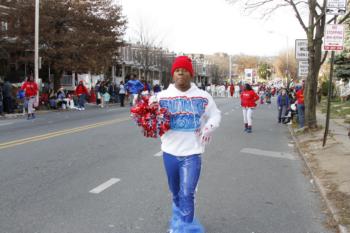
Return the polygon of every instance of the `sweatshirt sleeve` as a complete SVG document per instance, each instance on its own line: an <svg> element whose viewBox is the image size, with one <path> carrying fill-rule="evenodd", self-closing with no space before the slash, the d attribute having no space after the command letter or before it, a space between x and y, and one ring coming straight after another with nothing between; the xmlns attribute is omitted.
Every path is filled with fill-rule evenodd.
<svg viewBox="0 0 350 233"><path fill-rule="evenodd" d="M24 82L21 87L20 89L23 90L25 90L27 86L27 82Z"/></svg>
<svg viewBox="0 0 350 233"><path fill-rule="evenodd" d="M213 99L212 96L208 95L208 105L206 110L207 122L204 124L208 126L211 125L215 128L219 127L221 119L221 111L217 108L216 104Z"/></svg>

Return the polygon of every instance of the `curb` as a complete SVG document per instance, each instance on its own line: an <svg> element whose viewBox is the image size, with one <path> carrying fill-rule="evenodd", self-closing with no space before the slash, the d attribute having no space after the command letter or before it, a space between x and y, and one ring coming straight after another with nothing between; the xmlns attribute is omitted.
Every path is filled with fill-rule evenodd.
<svg viewBox="0 0 350 233"><path fill-rule="evenodd" d="M28 114L24 113L13 113L9 114L5 114L4 116L0 116L0 121L2 120L11 119L15 119L27 117L25 116ZM56 109L52 109L50 110L39 110L35 111L35 114L39 115L44 114L51 112L64 112ZM108 108L109 107L119 106L119 103L112 103L108 104ZM95 104L88 103L85 105L93 106L97 105ZM75 110L74 108L73 110Z"/></svg>
<svg viewBox="0 0 350 233"><path fill-rule="evenodd" d="M323 186L321 182L313 172L303 153L300 148L299 142L295 135L293 128L289 125L288 124L288 128L294 141L295 142L297 151L302 159L312 177L315 182L316 186L320 192L323 200L325 201L327 207L331 213L333 218L337 224L338 229L340 233L349 233L346 228L346 227L340 224L339 223L340 218L338 214L337 215L337 210L327 197L325 188Z"/></svg>

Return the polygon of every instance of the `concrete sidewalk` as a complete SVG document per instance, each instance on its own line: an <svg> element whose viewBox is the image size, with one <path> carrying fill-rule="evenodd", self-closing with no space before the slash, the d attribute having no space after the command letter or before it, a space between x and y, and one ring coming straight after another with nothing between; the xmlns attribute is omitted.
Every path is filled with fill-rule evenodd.
<svg viewBox="0 0 350 233"><path fill-rule="evenodd" d="M301 156L304 160L308 169L312 176L310 182L314 182L318 187L323 197L328 208L332 214L335 221L326 223L331 227L335 227L340 232L350 232L350 140L348 136L348 131L349 125L344 123L343 119L330 119L329 134L327 141L326 146L322 147L325 124L325 115L320 112L317 112L317 121L323 128L319 130L308 133L301 133L291 127L289 127L296 143L297 148Z"/></svg>
<svg viewBox="0 0 350 233"><path fill-rule="evenodd" d="M27 117L27 114L25 113L14 113L10 114L4 114L2 117L0 114L0 120L12 119L23 118ZM34 112L38 115L39 115L51 112L57 112L74 111L79 111L76 109L64 109L66 110L60 109L49 109L47 110L37 110ZM101 108L94 103L86 103L86 110L95 109L99 109ZM121 104L117 103L109 103L107 106L109 107L118 106Z"/></svg>

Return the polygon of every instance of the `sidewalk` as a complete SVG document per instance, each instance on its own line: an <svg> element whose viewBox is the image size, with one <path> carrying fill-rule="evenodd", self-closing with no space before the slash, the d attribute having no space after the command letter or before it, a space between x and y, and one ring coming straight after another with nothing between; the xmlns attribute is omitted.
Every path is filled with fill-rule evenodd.
<svg viewBox="0 0 350 233"><path fill-rule="evenodd" d="M1 116L0 114L0 120L13 119L23 118L27 117L27 114L25 113L13 113L11 114L4 114L4 116ZM64 110L60 109L47 109L43 110L36 110L35 113L39 115L42 114L44 114L50 112L57 112L74 111L79 111L76 109L68 109ZM87 110L92 108L95 107L97 108L95 109L101 109L94 103L87 103L84 105L89 106L87 109ZM119 103L109 103L108 106L109 107L115 106L119 106Z"/></svg>
<svg viewBox="0 0 350 233"><path fill-rule="evenodd" d="M327 141L326 146L322 147L325 124L325 115L318 111L317 114L317 121L319 125L322 125L322 129L307 134L301 133L291 127L290 128L292 135L295 140L297 149L304 160L308 169L312 176L310 182L314 182L318 187L323 197L328 208L332 214L334 221L326 222L330 227L334 227L338 231L343 233L350 232L350 139L348 136L348 132L349 124L345 124L343 119L330 119L329 134Z"/></svg>

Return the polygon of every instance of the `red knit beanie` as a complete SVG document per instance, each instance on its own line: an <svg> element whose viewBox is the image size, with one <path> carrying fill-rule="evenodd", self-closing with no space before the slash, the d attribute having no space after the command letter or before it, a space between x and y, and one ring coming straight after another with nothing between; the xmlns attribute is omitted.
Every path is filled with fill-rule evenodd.
<svg viewBox="0 0 350 233"><path fill-rule="evenodd" d="M179 56L177 57L176 57L173 63L171 71L171 75L173 76L175 70L179 68L181 68L186 69L190 74L192 78L194 74L192 63L192 61L189 57L185 56Z"/></svg>

